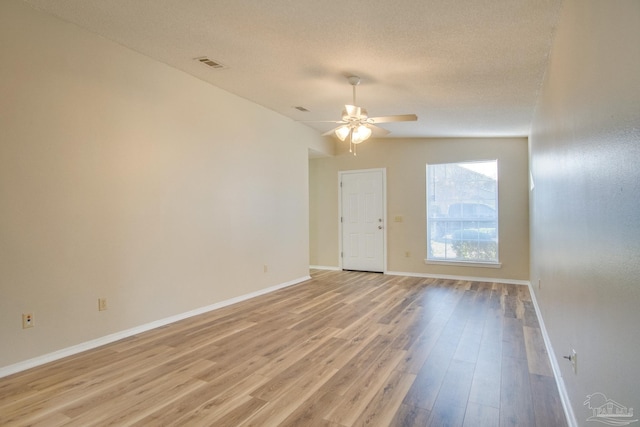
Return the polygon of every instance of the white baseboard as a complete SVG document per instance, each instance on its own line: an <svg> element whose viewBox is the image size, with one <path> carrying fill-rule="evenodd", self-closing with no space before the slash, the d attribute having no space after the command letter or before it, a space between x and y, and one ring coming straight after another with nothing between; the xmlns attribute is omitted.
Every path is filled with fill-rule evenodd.
<svg viewBox="0 0 640 427"><path fill-rule="evenodd" d="M538 320L543 338L547 351L554 376L567 421L569 427L577 427L579 426L575 417L575 414L571 405L559 366L558 362L545 326L543 318L532 286L529 283L529 290Z"/></svg>
<svg viewBox="0 0 640 427"><path fill-rule="evenodd" d="M460 280L471 281L488 282L508 284L521 285L529 286L530 285L529 281L522 280L508 279L497 278L479 277L464 276L450 275L443 275L420 273L404 272L386 271L385 274L391 275L415 277L429 278L453 280Z"/></svg>
<svg viewBox="0 0 640 427"><path fill-rule="evenodd" d="M333 266L326 266L310 265L309 268L312 269L322 270L339 271L341 270L341 268Z"/></svg>
<svg viewBox="0 0 640 427"><path fill-rule="evenodd" d="M76 354L144 332L172 323L240 302L309 280L311 277L308 275L297 279L223 301L165 318L132 328L101 337L96 339L59 350L40 356L0 368L0 378L35 367L66 357Z"/></svg>

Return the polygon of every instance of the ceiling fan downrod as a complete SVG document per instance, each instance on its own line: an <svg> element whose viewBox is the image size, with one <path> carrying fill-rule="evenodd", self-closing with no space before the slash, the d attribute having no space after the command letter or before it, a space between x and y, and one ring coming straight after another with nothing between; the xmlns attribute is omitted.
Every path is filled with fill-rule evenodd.
<svg viewBox="0 0 640 427"><path fill-rule="evenodd" d="M353 103L352 105L356 106L356 86L360 84L361 80L360 77L356 76L349 76L348 79L349 83L352 85Z"/></svg>

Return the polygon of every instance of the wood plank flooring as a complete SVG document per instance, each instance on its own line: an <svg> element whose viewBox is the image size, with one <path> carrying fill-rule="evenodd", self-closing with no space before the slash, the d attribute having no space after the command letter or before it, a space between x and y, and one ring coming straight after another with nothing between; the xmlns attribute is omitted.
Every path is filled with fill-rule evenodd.
<svg viewBox="0 0 640 427"><path fill-rule="evenodd" d="M0 425L7 426L372 426L509 426L564 427L566 422L527 287L492 283L415 278L356 272L312 271L312 279L307 282L163 327L33 369L0 379Z"/></svg>

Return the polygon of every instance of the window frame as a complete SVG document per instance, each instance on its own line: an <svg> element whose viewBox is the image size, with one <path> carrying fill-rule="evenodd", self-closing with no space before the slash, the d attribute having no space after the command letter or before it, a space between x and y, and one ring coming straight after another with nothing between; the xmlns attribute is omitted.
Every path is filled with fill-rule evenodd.
<svg viewBox="0 0 640 427"><path fill-rule="evenodd" d="M425 168L425 183L426 235L426 256L424 260L425 264L448 265L476 267L501 268L500 258L499 229L500 220L499 199L499 160L495 159L457 161L450 162L426 163ZM450 198L440 199L441 202L448 203L446 218L450 216L450 208L456 204L459 208L461 218L455 221L447 220L441 220L432 221L438 217L430 213L430 177L430 166L450 165L461 166L459 165L488 162L495 162L495 197L491 200L496 207L481 202L487 199L477 198ZM465 236L467 231L473 230L478 235L477 239L467 239L462 237L459 242L474 241L480 246L480 242L495 241L495 259L476 259L460 258L434 257L432 252L433 244L431 235L437 222L442 222L446 223L457 222L461 224L457 232ZM465 219L465 211L477 211L480 205L486 206L494 210L495 216L485 221L495 222L494 231L490 234L491 240L481 238L482 228L478 225L486 220L479 215L475 218ZM462 222L476 222L476 229L466 229ZM447 243L445 241L445 253ZM470 207L475 205L475 209Z"/></svg>

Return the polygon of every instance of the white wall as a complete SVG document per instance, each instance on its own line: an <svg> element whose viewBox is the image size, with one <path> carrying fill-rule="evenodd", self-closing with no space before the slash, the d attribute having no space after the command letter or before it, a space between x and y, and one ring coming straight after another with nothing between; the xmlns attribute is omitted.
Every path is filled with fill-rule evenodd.
<svg viewBox="0 0 640 427"><path fill-rule="evenodd" d="M326 143L315 131L97 36L29 8L20 1L3 0L0 6L0 223L0 367L268 287L308 276L308 149L322 150ZM35 313L35 328L22 330L20 318L23 312ZM107 297L109 310L97 312L97 298Z"/></svg>
<svg viewBox="0 0 640 427"><path fill-rule="evenodd" d="M640 369L638 363L640 352L640 260L640 29L640 3L636 0L566 0L553 45L548 72L541 92L530 140L530 159L535 188L531 193L531 283L542 285L535 291L577 422L581 425L591 425L586 420L592 413L583 403L589 394L599 392L627 407L634 407L636 414L640 408ZM572 348L578 352L578 373L574 375L568 361L562 359Z"/></svg>
<svg viewBox="0 0 640 427"><path fill-rule="evenodd" d="M397 139L371 140L361 144L355 157L348 152L348 145L342 143L341 150L335 157L314 159L310 165L311 231L311 264L328 267L339 267L338 171L377 168L387 168L387 271L442 276L477 277L510 281L527 281L529 277L529 238L527 186L528 182L527 169L528 155L526 138L418 138L414 139ZM499 177L499 256L502 267L498 269L479 267L425 264L426 252L426 164L455 162L498 159ZM402 216L403 222L393 222L395 216Z"/></svg>

